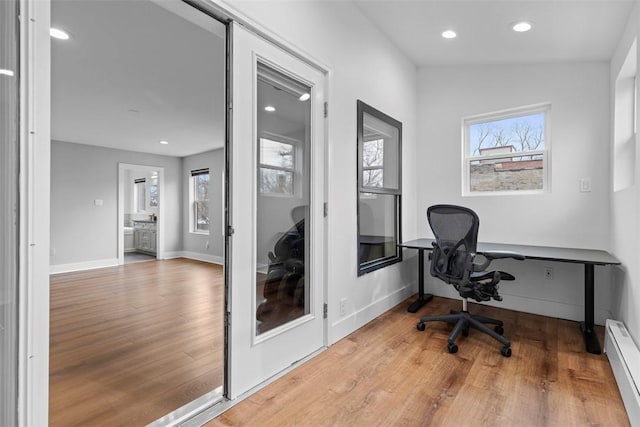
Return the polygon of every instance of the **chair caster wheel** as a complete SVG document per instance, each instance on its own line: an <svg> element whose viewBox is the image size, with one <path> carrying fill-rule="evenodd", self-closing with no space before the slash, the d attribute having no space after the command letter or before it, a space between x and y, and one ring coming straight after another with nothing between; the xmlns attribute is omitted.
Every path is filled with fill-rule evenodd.
<svg viewBox="0 0 640 427"><path fill-rule="evenodd" d="M422 331L426 330L425 329L425 324L423 322L419 322L416 326L417 330Z"/></svg>
<svg viewBox="0 0 640 427"><path fill-rule="evenodd" d="M458 349L458 346L454 343L448 343L447 348L449 353L454 354L452 353L457 353Z"/></svg>
<svg viewBox="0 0 640 427"><path fill-rule="evenodd" d="M504 328L502 326L498 325L494 327L494 331L499 334L502 335L504 334Z"/></svg>
<svg viewBox="0 0 640 427"><path fill-rule="evenodd" d="M510 347L503 347L501 350L501 354L505 357L510 357L512 353L512 351Z"/></svg>

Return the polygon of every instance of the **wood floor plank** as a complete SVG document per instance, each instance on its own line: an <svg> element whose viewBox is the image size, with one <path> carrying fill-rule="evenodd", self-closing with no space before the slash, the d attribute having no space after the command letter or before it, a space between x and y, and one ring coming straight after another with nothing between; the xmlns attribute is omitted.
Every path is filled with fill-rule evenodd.
<svg viewBox="0 0 640 427"><path fill-rule="evenodd" d="M629 422L606 356L586 353L577 323L471 303L469 311L504 320L506 337L512 341L513 356L505 359L500 353L501 345L488 336L472 330L469 336L458 338L459 352L450 355L445 347L451 326L441 323L429 323L423 333L415 328L420 315L446 313L461 306L459 301L436 297L418 313L412 314L406 311L408 300L374 320L317 356L233 407L210 422L206 426L527 426L628 426ZM598 338L603 339L603 328L597 327Z"/></svg>
<svg viewBox="0 0 640 427"><path fill-rule="evenodd" d="M141 426L157 419L202 395L222 385L224 356L223 341L224 280L221 266L183 259L128 264L117 267L51 276L50 355L50 426Z"/></svg>

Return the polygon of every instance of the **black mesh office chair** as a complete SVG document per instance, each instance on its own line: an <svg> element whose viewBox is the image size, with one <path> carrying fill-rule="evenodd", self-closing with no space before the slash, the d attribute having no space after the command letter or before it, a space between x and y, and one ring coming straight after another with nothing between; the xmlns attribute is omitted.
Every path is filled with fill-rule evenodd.
<svg viewBox="0 0 640 427"><path fill-rule="evenodd" d="M477 301L502 300L498 293L498 283L502 280L516 280L511 274L500 271L485 271L493 259L504 258L524 260L524 255L511 252L484 252L480 255L476 255L477 240L479 225L479 217L471 210L464 207L449 205L434 205L427 209L427 218L436 240L433 244L430 271L431 275L453 285L463 299L462 311L444 315L422 317L417 325L417 330L424 331L426 322L437 321L444 321L455 325L448 338L448 351L455 354L458 350L455 340L461 331L466 337L471 327L489 335L504 345L500 353L507 358L511 356L510 342L503 335L503 321L470 314L467 309L469 297ZM484 324L495 325L493 331Z"/></svg>

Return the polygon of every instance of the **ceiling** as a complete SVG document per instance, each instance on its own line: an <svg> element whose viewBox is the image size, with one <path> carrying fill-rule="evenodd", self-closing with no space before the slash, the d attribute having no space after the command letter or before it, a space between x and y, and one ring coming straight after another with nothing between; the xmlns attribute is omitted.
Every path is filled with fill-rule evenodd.
<svg viewBox="0 0 640 427"><path fill-rule="evenodd" d="M224 25L179 1L84 1L52 0L52 25L66 30L72 36L68 41L52 40L52 138L56 140L181 157L222 147L224 143ZM579 61L606 61L611 58L633 6L634 0L563 0L549 1L531 0L473 1L439 0L407 1L374 0L354 2L361 12L389 38L394 45L419 67L459 64L501 64ZM520 20L533 22L533 29L526 33L514 33L509 24ZM446 29L454 29L459 36L451 40L443 39L440 34ZM168 141L168 145L159 144L160 139Z"/></svg>
<svg viewBox="0 0 640 427"><path fill-rule="evenodd" d="M444 65L534 63L584 61L605 61L610 60L635 2L634 0L557 0L551 1L531 0L469 1L447 0L389 1L366 1L354 1L358 8L414 63L420 67ZM512 23L525 20L533 24L533 29L525 33L516 33L510 29ZM440 34L447 29L454 29L458 35L455 39L446 40Z"/></svg>
<svg viewBox="0 0 640 427"><path fill-rule="evenodd" d="M66 30L71 36L69 40L52 39L52 139L56 140L181 157L222 147L224 143L224 103L225 55L224 25L180 2L124 1L66 1L54 0L52 4L52 26ZM169 141L168 145L159 144L161 140Z"/></svg>

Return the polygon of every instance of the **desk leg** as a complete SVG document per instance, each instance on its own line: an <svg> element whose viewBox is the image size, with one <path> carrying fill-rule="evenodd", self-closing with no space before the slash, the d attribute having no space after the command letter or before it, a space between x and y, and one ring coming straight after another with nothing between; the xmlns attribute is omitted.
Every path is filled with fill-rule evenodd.
<svg viewBox="0 0 640 427"><path fill-rule="evenodd" d="M585 342L587 352L594 354L601 354L601 349L600 344L595 332L594 321L594 313L595 309L594 304L594 264L585 264L585 319L580 325Z"/></svg>
<svg viewBox="0 0 640 427"><path fill-rule="evenodd" d="M418 296L417 300L410 304L408 308L408 312L414 313L418 311L419 309L433 298L432 294L424 295L424 249L418 249L418 281L419 287L418 292Z"/></svg>

